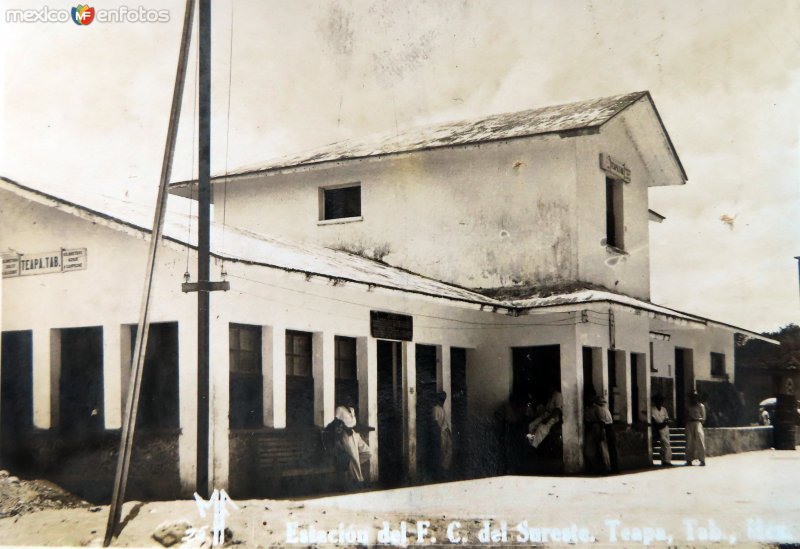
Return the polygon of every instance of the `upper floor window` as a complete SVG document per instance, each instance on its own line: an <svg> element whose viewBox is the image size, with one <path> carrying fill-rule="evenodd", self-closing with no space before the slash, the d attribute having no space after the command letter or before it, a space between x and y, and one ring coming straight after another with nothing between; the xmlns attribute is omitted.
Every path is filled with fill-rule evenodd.
<svg viewBox="0 0 800 549"><path fill-rule="evenodd" d="M351 184L351 185L326 188L320 189L320 221L353 218L361 217L361 188L360 184Z"/></svg>
<svg viewBox="0 0 800 549"><path fill-rule="evenodd" d="M722 353L710 352L711 370L711 376L726 376L727 372L726 373L725 355Z"/></svg>
<svg viewBox="0 0 800 549"><path fill-rule="evenodd" d="M624 246L623 234L624 230L623 205L623 181L606 177L606 244L613 247L623 250Z"/></svg>

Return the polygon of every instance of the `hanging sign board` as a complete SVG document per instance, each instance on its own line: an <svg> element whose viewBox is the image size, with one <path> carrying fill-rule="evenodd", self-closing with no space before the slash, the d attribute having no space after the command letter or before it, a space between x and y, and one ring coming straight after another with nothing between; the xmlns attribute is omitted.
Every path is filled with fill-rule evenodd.
<svg viewBox="0 0 800 549"><path fill-rule="evenodd" d="M621 180L627 183L631 183L631 170L623 163L616 160L609 155L600 152L600 166L607 174L610 178Z"/></svg>
<svg viewBox="0 0 800 549"><path fill-rule="evenodd" d="M406 341L411 341L413 338L413 319L411 316L380 311L370 311L370 324L372 337L379 339Z"/></svg>
<svg viewBox="0 0 800 549"><path fill-rule="evenodd" d="M65 272L79 270L85 270L87 265L87 248L78 249L62 249L57 251L31 254L20 254L13 257L3 257L3 278Z"/></svg>

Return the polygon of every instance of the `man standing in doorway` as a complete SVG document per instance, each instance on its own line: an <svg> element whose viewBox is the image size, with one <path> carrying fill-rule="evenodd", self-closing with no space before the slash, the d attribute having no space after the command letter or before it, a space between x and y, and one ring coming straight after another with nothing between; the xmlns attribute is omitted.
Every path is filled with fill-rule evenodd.
<svg viewBox="0 0 800 549"><path fill-rule="evenodd" d="M660 442L660 446L661 462L662 466L672 466L671 460L672 454L669 436L670 436L668 425L670 421L668 412L664 406L664 400L663 396L659 394L654 397L651 413L651 417L653 422L653 429Z"/></svg>
<svg viewBox="0 0 800 549"><path fill-rule="evenodd" d="M695 458L699 460L701 466L705 466L705 449L703 425L706 419L706 413L705 406L701 403L697 392L693 390L690 394L690 403L686 410L687 419L686 428L687 445L686 450L686 466L692 465Z"/></svg>
<svg viewBox="0 0 800 549"><path fill-rule="evenodd" d="M452 463L452 436L450 422L446 414L444 407L447 397L447 393L443 391L436 392L436 403L432 409L432 431L433 435L432 439L433 469L436 480L449 480L449 474Z"/></svg>
<svg viewBox="0 0 800 549"><path fill-rule="evenodd" d="M335 419L332 423L334 432L336 436L336 447L339 454L345 458L347 466L347 474L350 484L356 487L361 487L364 483L364 478L361 466L369 462L371 455L369 447L363 440L360 434L355 430L357 421L355 410L350 399L346 399L344 403L335 409Z"/></svg>

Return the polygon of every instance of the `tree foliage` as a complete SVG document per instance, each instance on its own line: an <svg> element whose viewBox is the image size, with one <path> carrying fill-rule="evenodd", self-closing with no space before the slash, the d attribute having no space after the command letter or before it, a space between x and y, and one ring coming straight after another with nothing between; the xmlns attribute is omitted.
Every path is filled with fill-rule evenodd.
<svg viewBox="0 0 800 549"><path fill-rule="evenodd" d="M762 335L779 341L781 345L776 345L756 339L749 339L743 344L736 345L736 361L737 367L766 369L779 371L792 370L800 370L800 326L791 323L774 332L763 333Z"/></svg>

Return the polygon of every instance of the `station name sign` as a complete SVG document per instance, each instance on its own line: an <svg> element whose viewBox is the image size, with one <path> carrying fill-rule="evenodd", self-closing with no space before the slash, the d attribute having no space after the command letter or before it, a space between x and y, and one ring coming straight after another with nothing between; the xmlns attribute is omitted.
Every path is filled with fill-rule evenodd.
<svg viewBox="0 0 800 549"><path fill-rule="evenodd" d="M370 325L372 338L403 341L412 341L413 337L413 319L411 316L374 310L370 312Z"/></svg>
<svg viewBox="0 0 800 549"><path fill-rule="evenodd" d="M82 247L77 249L62 249L57 251L31 254L21 254L11 257L3 257L2 264L2 278L9 278L23 276L67 272L87 269L87 249Z"/></svg>
<svg viewBox="0 0 800 549"><path fill-rule="evenodd" d="M627 183L631 183L631 170L623 163L616 160L609 155L600 152L600 166L607 174L611 178L625 181Z"/></svg>

